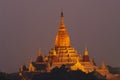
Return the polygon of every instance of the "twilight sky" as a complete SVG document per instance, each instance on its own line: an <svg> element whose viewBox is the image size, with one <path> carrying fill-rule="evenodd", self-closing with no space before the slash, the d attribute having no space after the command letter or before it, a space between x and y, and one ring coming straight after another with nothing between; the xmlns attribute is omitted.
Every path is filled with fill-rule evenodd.
<svg viewBox="0 0 120 80"><path fill-rule="evenodd" d="M43 55L44 55L48 54L49 50L54 47L54 43L56 34L58 30L60 19L60 13L62 8L64 12L65 22L66 27L71 38L71 42L73 47L80 53L78 54L82 54L85 45L87 45L89 52L90 57L95 59L95 61L98 65L104 60L106 64L108 64L114 66L120 66L119 62L117 61L120 61L120 0L0 0L0 71L13 72L17 72L21 64L28 64L31 57L34 61L37 56L38 47L39 48L41 48Z"/></svg>

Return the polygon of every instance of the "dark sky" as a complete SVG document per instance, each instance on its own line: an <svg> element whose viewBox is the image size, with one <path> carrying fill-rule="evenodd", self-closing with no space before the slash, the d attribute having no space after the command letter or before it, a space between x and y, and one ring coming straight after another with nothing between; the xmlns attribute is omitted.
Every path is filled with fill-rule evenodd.
<svg viewBox="0 0 120 80"><path fill-rule="evenodd" d="M25 64L24 63L28 65L31 57L34 61L37 55L38 48L41 48L43 55L44 55L48 54L49 50L54 47L54 43L56 34L58 30L60 19L60 15L61 9L63 9L65 18L65 24L71 38L72 46L80 53L78 54L82 54L85 45L87 45L89 52L89 54L91 58L95 58L95 60L99 65L103 60L107 64L114 66L120 66L119 62L117 61L120 61L120 0L0 0L0 71L13 72L17 72L21 64Z"/></svg>

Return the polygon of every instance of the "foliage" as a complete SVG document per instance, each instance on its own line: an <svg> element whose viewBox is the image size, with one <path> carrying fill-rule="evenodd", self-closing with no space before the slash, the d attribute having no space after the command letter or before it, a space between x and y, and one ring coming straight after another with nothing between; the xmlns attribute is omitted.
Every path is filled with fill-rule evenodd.
<svg viewBox="0 0 120 80"><path fill-rule="evenodd" d="M2 72L0 72L0 80L10 80L9 77L10 76L6 73Z"/></svg>
<svg viewBox="0 0 120 80"><path fill-rule="evenodd" d="M23 73L22 79L23 78L27 80L105 80L107 79L103 76L102 76L96 72L95 71L88 74L85 73L79 70L75 71L71 71L67 68L66 67L65 65L62 65L60 68L56 67L55 68L50 71L52 72L46 73L32 72L31 73L29 72ZM19 78L22 78L18 76L18 73L9 74L3 73L1 71L0 76L0 80L23 80Z"/></svg>
<svg viewBox="0 0 120 80"><path fill-rule="evenodd" d="M60 67L61 68L56 67L52 70L51 71L50 73L36 73L28 74L30 73L26 74L28 73L24 74L24 76L28 76L32 75L32 77L26 77L26 79L35 80L106 80L106 78L105 77L101 75L96 72L94 72L87 74L79 70L75 71L68 71L68 67L67 69L64 65Z"/></svg>

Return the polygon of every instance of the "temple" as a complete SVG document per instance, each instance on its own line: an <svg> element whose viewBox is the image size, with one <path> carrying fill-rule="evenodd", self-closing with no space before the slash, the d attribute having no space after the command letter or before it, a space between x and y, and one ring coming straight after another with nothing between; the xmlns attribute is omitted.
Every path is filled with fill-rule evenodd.
<svg viewBox="0 0 120 80"><path fill-rule="evenodd" d="M60 66L62 65L60 64L65 64L65 65L69 64L73 64L76 63L76 59L79 58L80 58L77 52L72 46L71 44L69 35L67 31L64 23L64 19L63 12L61 12L60 26L59 27L58 32L56 36L55 43L54 47L50 50L48 56L48 60L51 64L53 66L57 66L55 65Z"/></svg>
<svg viewBox="0 0 120 80"><path fill-rule="evenodd" d="M22 65L19 72L21 74L25 72L41 72L39 73L46 72L50 72L53 68L58 67L62 67L60 66L64 65L68 68L70 69L68 70L80 70L86 73L86 74L90 72L96 71L102 75L106 75L109 74L109 71L104 62L100 65L102 66L97 66L94 60L90 59L89 54L87 47L86 46L82 54L84 55L82 56L81 54L77 53L77 50L76 50L72 47L70 37L67 31L64 21L64 17L63 12L61 12L60 19L60 23L58 31L56 36L55 41L54 47L50 49L48 55L46 56L42 56L42 53L40 49L38 51L38 55L35 61L30 61L29 66L28 64L28 68L26 65Z"/></svg>

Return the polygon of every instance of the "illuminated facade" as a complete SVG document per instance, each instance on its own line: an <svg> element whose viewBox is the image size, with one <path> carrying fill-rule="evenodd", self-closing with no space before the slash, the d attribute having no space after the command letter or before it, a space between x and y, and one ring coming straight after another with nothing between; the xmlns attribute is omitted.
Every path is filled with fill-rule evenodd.
<svg viewBox="0 0 120 80"><path fill-rule="evenodd" d="M59 64L57 65L61 64L59 65L64 64L74 64L76 62L76 58L79 58L79 56L76 50L72 47L70 42L70 38L67 31L64 23L64 18L63 13L62 11L61 16L60 24L57 35L56 36L54 49L53 47L49 52L48 56L48 60L51 64L52 65L56 65Z"/></svg>
<svg viewBox="0 0 120 80"><path fill-rule="evenodd" d="M83 56L79 55L76 50L72 47L70 40L70 38L65 26L64 21L64 16L62 11L61 13L60 20L60 24L57 35L56 36L55 40L55 44L53 48L51 49L50 50L47 56L43 57L41 52L39 49L38 54L38 55L36 59L36 61L31 61L28 67L28 68L24 65L20 68L20 72L50 72L50 70L57 66L58 67L59 67L64 64L65 65L71 70L81 70L86 73L87 73L91 72L95 70L101 74L103 75L107 75L109 72L107 68L103 62L102 65L100 67L96 66L95 62L89 58L89 54L87 48L84 49Z"/></svg>

